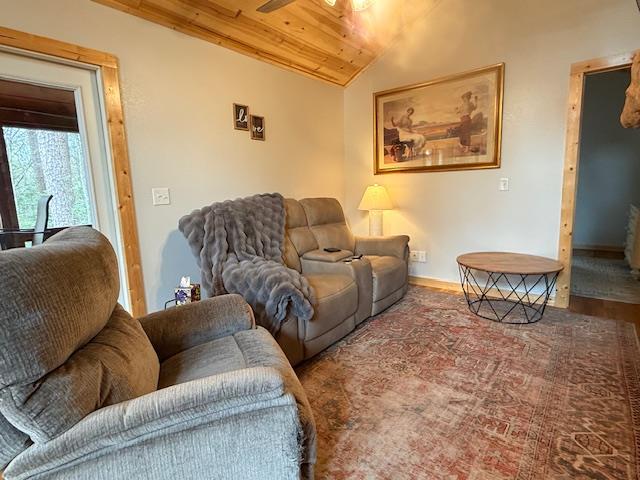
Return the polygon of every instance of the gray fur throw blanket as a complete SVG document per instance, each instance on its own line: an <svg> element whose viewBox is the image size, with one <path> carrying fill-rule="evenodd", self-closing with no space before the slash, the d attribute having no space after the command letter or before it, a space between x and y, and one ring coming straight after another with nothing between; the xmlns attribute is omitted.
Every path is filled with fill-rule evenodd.
<svg viewBox="0 0 640 480"><path fill-rule="evenodd" d="M308 282L297 270L288 268L282 261L285 235L285 216L284 199L279 193L254 195L250 197L216 203L195 211L179 219L179 229L186 238L201 270L203 287L210 296L232 293L240 294L253 308L258 324L268 329L273 335L277 334L289 311L305 321L313 316L313 291Z"/></svg>

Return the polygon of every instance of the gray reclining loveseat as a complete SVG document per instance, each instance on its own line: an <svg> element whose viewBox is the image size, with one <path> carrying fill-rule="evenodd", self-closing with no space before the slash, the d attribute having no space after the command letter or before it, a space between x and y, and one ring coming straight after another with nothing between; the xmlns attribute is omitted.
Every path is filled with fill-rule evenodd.
<svg viewBox="0 0 640 480"><path fill-rule="evenodd" d="M292 315L287 318L276 338L293 365L313 356L355 329L358 324L392 305L405 295L408 285L408 236L403 235L383 237L362 237L354 236L347 224L340 204L335 198L309 198L301 200L286 199L286 232L284 258L286 265L301 272L307 279L314 290L316 299L315 314L311 320L304 321ZM361 254L362 259L345 262L350 257ZM339 248L340 252L328 253L324 248Z"/></svg>

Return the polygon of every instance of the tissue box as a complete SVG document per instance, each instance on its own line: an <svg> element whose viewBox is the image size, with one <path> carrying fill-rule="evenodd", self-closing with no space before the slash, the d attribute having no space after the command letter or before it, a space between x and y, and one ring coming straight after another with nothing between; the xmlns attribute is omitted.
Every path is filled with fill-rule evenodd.
<svg viewBox="0 0 640 480"><path fill-rule="evenodd" d="M175 294L176 305L182 305L201 300L201 295L200 284L191 284L187 287L177 287L174 292Z"/></svg>

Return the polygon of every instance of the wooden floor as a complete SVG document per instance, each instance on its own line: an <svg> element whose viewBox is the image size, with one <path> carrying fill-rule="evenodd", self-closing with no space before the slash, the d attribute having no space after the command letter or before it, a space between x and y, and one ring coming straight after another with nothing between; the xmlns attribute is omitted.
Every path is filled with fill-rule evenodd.
<svg viewBox="0 0 640 480"><path fill-rule="evenodd" d="M640 304L635 304L570 295L570 299L569 310L577 313L630 322L636 324L636 331L640 339ZM620 250L586 249L573 249L573 255L578 256L585 256L601 258L620 259L624 259L624 252Z"/></svg>
<svg viewBox="0 0 640 480"><path fill-rule="evenodd" d="M633 304L571 295L570 298L569 310L576 313L617 320L627 321L635 324L639 340L640 338L640 304ZM452 286L437 288L439 287L427 286L426 288L438 291L460 294L460 291L453 283ZM414 283L418 285L426 286L416 282Z"/></svg>
<svg viewBox="0 0 640 480"><path fill-rule="evenodd" d="M571 295L570 299L569 310L578 313L634 323L636 326L636 331L640 339L640 304L633 304Z"/></svg>

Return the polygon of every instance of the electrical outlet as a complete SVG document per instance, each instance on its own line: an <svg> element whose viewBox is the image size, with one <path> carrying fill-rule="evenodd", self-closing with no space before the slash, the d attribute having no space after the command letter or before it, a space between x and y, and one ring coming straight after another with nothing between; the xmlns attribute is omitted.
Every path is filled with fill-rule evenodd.
<svg viewBox="0 0 640 480"><path fill-rule="evenodd" d="M409 270L409 275L417 275L419 274L419 270L417 264L413 262L409 262L409 266L408 264Z"/></svg>
<svg viewBox="0 0 640 480"><path fill-rule="evenodd" d="M170 205L170 195L169 188L165 187L156 187L152 189L152 202L154 206L161 205Z"/></svg>
<svg viewBox="0 0 640 480"><path fill-rule="evenodd" d="M499 186L499 191L508 191L509 189L509 178L505 177L501 178L500 177Z"/></svg>
<svg viewBox="0 0 640 480"><path fill-rule="evenodd" d="M425 263L426 261L426 252L424 251L414 250L416 251L411 250L413 251L410 251L410 261L412 262Z"/></svg>

